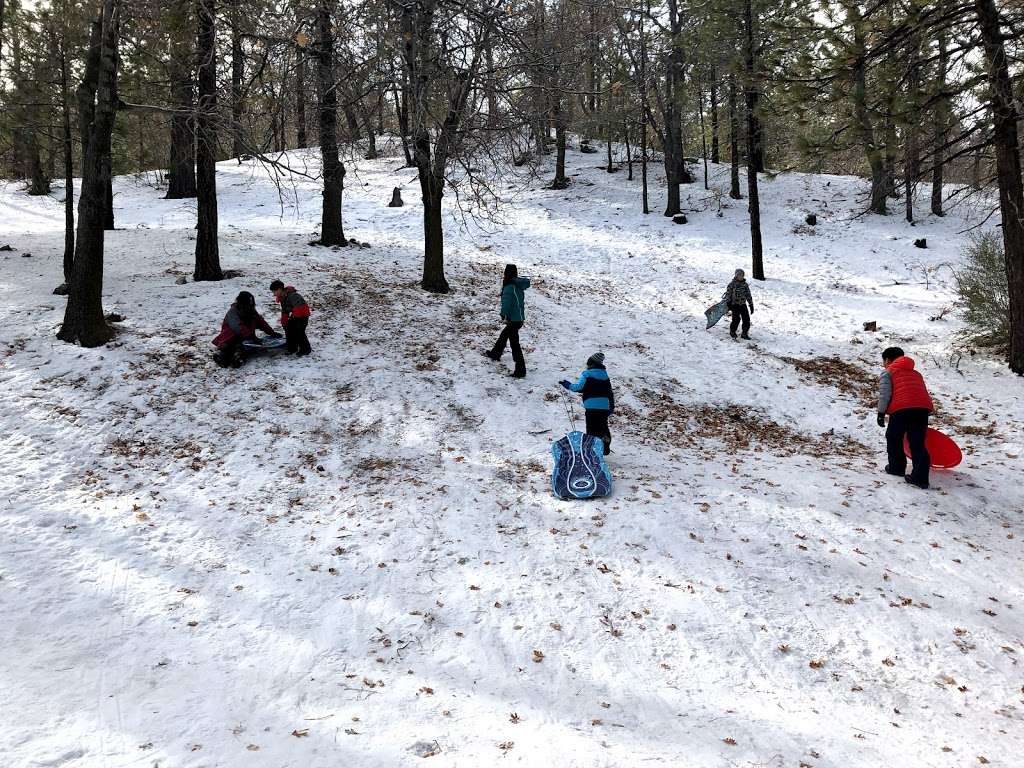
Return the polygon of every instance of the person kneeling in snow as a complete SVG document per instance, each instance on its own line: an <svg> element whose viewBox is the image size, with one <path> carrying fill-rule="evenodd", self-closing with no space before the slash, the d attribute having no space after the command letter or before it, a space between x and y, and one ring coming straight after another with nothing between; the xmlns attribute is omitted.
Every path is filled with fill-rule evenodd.
<svg viewBox="0 0 1024 768"><path fill-rule="evenodd" d="M257 311L254 296L246 291L241 291L223 319L221 332L211 341L218 349L214 360L222 367L240 367L246 360L243 344L245 340L253 340L257 329L262 330L271 337L280 338L282 334L275 331Z"/></svg>
<svg viewBox="0 0 1024 768"><path fill-rule="evenodd" d="M754 311L754 306L750 289L745 279L745 272L741 269L736 269L733 279L728 285L723 297L732 313L732 319L730 327L730 335L733 339L737 339L737 330L742 319L742 329L741 338L749 339L749 331L751 324L750 316Z"/></svg>
<svg viewBox="0 0 1024 768"><path fill-rule="evenodd" d="M888 461L885 471L890 474L904 477L907 482L925 490L929 485L930 456L925 446L929 415L935 409L921 374L915 370L915 363L898 347L890 347L883 351L882 358L885 369L880 378L877 422L879 426L885 426L885 414L890 416L886 434ZM904 475L907 463L904 451L904 435L909 444L913 465L912 474Z"/></svg>
<svg viewBox="0 0 1024 768"><path fill-rule="evenodd" d="M574 385L567 380L559 382L566 390L581 393L585 410L586 434L599 438L603 441L605 455L609 455L611 438L608 422L608 418L614 411L614 397L611 382L604 365L605 354L598 352L587 358L587 367Z"/></svg>
<svg viewBox="0 0 1024 768"><path fill-rule="evenodd" d="M270 289L281 306L281 325L284 327L288 353L300 356L310 354L311 348L306 333L310 313L310 309L304 298L291 286L285 286L280 279L273 281L270 285Z"/></svg>

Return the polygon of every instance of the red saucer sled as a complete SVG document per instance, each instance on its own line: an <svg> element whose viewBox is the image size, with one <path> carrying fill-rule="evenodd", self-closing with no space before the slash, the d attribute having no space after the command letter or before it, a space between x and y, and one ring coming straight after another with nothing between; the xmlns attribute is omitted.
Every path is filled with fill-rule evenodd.
<svg viewBox="0 0 1024 768"><path fill-rule="evenodd" d="M928 427L925 440L925 446L929 454L931 468L950 469L960 464L962 460L962 451L951 438L935 429ZM904 452L909 459L911 455L908 439L904 437Z"/></svg>

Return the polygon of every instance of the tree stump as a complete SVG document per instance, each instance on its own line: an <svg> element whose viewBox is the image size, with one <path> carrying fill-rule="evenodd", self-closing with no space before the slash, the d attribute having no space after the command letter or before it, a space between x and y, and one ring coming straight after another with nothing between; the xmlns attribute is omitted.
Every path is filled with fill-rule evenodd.
<svg viewBox="0 0 1024 768"><path fill-rule="evenodd" d="M914 246L918 248L926 249L928 247L926 238L914 239Z"/></svg>
<svg viewBox="0 0 1024 768"><path fill-rule="evenodd" d="M817 218L815 214L811 213L806 215L805 220L806 224L810 226L815 226L817 222Z"/></svg>
<svg viewBox="0 0 1024 768"><path fill-rule="evenodd" d="M863 327L864 331L869 332L875 332L877 329L877 322L875 321L863 322Z"/></svg>
<svg viewBox="0 0 1024 768"><path fill-rule="evenodd" d="M680 213L673 216L672 221L676 224L682 225L689 223L685 214Z"/></svg>
<svg viewBox="0 0 1024 768"><path fill-rule="evenodd" d="M388 207L402 207L404 203L401 197L400 188L396 187L393 190L392 200L388 203Z"/></svg>

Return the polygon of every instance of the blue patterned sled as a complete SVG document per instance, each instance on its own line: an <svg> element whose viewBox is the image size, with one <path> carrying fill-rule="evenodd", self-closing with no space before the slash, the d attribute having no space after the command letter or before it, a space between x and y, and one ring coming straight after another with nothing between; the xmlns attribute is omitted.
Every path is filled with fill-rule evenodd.
<svg viewBox="0 0 1024 768"><path fill-rule="evenodd" d="M552 484L555 495L562 499L596 498L608 495L612 489L612 479L604 458L604 448L602 439L574 430L553 443L552 450L554 465Z"/></svg>
<svg viewBox="0 0 1024 768"><path fill-rule="evenodd" d="M729 311L728 303L724 299L710 307L705 312L707 322L706 329L709 329L718 323Z"/></svg>

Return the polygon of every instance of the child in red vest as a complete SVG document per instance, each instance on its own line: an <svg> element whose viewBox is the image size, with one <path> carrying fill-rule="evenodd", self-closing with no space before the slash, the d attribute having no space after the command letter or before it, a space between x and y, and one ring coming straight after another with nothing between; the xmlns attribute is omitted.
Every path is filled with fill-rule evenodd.
<svg viewBox="0 0 1024 768"><path fill-rule="evenodd" d="M285 330L288 353L300 356L310 354L311 348L306 333L310 312L310 308L302 296L291 286L285 286L281 280L274 280L270 285L270 289L281 306L281 324Z"/></svg>
<svg viewBox="0 0 1024 768"><path fill-rule="evenodd" d="M929 415L934 411L933 404L921 374L916 371L913 359L905 356L902 348L890 347L883 351L882 356L885 369L880 378L877 424L885 427L885 416L889 414L889 423L886 433L888 461L885 471L890 474L905 477L906 482L926 490L929 485L930 457L925 446ZM903 446L905 435L909 444L913 466L911 473L905 476L907 462Z"/></svg>

